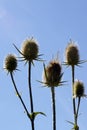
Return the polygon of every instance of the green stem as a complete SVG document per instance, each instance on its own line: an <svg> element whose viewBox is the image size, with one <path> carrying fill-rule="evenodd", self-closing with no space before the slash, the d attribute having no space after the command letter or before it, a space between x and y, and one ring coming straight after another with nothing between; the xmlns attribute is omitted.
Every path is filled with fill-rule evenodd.
<svg viewBox="0 0 87 130"><path fill-rule="evenodd" d="M76 66L72 65L72 98L74 95L74 89L73 84L74 86L75 73L75 67ZM73 108L74 118L75 124L77 122L76 119L76 109L75 98L73 98Z"/></svg>
<svg viewBox="0 0 87 130"><path fill-rule="evenodd" d="M56 130L56 110L55 97L55 87L51 87L52 99L52 103L53 115L53 130Z"/></svg>
<svg viewBox="0 0 87 130"><path fill-rule="evenodd" d="M30 102L31 112L32 115L34 111L33 104L33 98L32 94L31 81L31 61L29 61L28 76L28 80L29 88ZM36 129L34 127L34 118L32 118L31 121L32 130Z"/></svg>
<svg viewBox="0 0 87 130"><path fill-rule="evenodd" d="M26 113L27 113L28 118L30 118L30 114L29 113L23 100L20 94L19 93L18 89L17 88L14 80L13 75L14 74L10 73L11 79L16 92L16 93L20 100L24 108Z"/></svg>

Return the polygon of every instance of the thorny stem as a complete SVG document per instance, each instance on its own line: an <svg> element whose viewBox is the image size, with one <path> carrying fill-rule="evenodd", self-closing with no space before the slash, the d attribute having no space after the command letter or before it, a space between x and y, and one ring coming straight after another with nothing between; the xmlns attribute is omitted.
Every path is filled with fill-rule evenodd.
<svg viewBox="0 0 87 130"><path fill-rule="evenodd" d="M28 72L28 79L29 89L30 101L31 113L31 115L34 111L33 105L33 101L32 91L31 84L31 61L30 60L28 66L29 64ZM32 118L31 121L32 130L34 130L34 118Z"/></svg>
<svg viewBox="0 0 87 130"><path fill-rule="evenodd" d="M76 111L75 98L73 98L74 94L74 89L73 84L74 86L75 73L75 67L76 66L72 65L72 92L73 104L73 108L74 118L75 124L77 123L76 119L77 121L76 116Z"/></svg>
<svg viewBox="0 0 87 130"><path fill-rule="evenodd" d="M19 93L18 89L17 88L14 80L13 75L14 74L10 73L11 79L16 92L16 93L20 100L24 108L26 113L27 113L28 118L30 118L30 114L29 113L23 100L20 94Z"/></svg>
<svg viewBox="0 0 87 130"><path fill-rule="evenodd" d="M53 130L56 130L56 111L55 98L55 87L51 87L52 100L52 104L53 114Z"/></svg>

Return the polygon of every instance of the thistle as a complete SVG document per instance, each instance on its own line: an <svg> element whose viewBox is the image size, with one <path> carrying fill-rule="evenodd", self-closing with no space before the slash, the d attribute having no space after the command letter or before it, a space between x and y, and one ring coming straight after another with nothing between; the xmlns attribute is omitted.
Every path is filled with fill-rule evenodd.
<svg viewBox="0 0 87 130"><path fill-rule="evenodd" d="M16 93L20 100L24 108L25 112L26 112L28 117L30 118L30 115L23 100L17 88L16 84L14 80L13 73L13 71L18 70L16 69L17 67L17 61L16 56L12 54L8 54L6 58L5 59L4 67L5 65L4 69L6 69L10 74L11 79Z"/></svg>
<svg viewBox="0 0 87 130"><path fill-rule="evenodd" d="M56 60L52 60L52 62L51 60L46 68L44 64L44 68L43 77L43 82L46 86L51 87L49 86L53 87L56 87L60 85L61 78L63 74L61 71L62 71L62 68L60 63L58 63L60 62Z"/></svg>
<svg viewBox="0 0 87 130"><path fill-rule="evenodd" d="M61 83L62 74L63 76L62 69L60 62L56 59L55 59L51 61L50 61L48 65L45 67L45 63L44 65L43 80L42 84L43 83L45 84L43 85L50 87L51 89L52 103L52 113L53 121L52 119L53 125L53 130L56 130L56 110L55 95L55 87L60 86L62 82Z"/></svg>
<svg viewBox="0 0 87 130"><path fill-rule="evenodd" d="M77 98L77 102L76 113L75 118L76 116L75 120L76 118L75 125L77 126L78 117L80 105L81 99L82 97L86 97L85 93L84 95L85 89L84 91L84 86L83 82L82 82L78 80L74 82L74 93L73 91L74 95L73 98ZM75 130L77 130L76 128Z"/></svg>
<svg viewBox="0 0 87 130"><path fill-rule="evenodd" d="M78 80L79 81L75 81L74 84L74 97L76 97L80 98L84 96L85 96L84 91L84 86L83 82L82 82Z"/></svg>
<svg viewBox="0 0 87 130"><path fill-rule="evenodd" d="M66 62L64 62L68 65L75 66L73 65L78 65L80 62L79 58L80 60L79 51L77 45L72 41L70 41L66 48L65 54L66 58Z"/></svg>
<svg viewBox="0 0 87 130"><path fill-rule="evenodd" d="M79 64L83 61L80 61L79 49L78 48L76 44L75 44L71 39L67 46L65 50L65 59L66 57L65 65L71 66L72 71L71 69L72 73L72 97L75 95L74 94L74 87L73 86L75 78L75 66L79 66L77 65ZM77 119L76 114L77 116L76 109L76 103L75 98L73 98L72 99L73 107L74 123L77 127Z"/></svg>
<svg viewBox="0 0 87 130"><path fill-rule="evenodd" d="M37 44L35 40L33 38L31 39L26 39L23 43L22 47L21 52L25 60L29 61L36 60L38 56L38 53L39 49Z"/></svg>
<svg viewBox="0 0 87 130"><path fill-rule="evenodd" d="M8 70L7 71L12 73L15 69L16 71L17 65L17 61L16 56L12 54L8 54L6 58L5 57L4 69Z"/></svg>
<svg viewBox="0 0 87 130"><path fill-rule="evenodd" d="M37 42L32 38L28 39L26 39L22 44L21 50L18 49L15 44L13 44L14 46L21 55L21 57L18 57L23 59L20 61L32 62L33 64L33 60L40 60L38 61L42 60L38 57L42 55L38 55L39 51L39 48Z"/></svg>

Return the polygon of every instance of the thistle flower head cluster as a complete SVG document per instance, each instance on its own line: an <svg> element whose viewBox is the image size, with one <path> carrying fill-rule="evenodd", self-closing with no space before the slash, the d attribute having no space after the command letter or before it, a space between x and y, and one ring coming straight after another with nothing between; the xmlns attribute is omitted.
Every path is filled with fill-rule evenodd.
<svg viewBox="0 0 87 130"><path fill-rule="evenodd" d="M44 84L49 87L54 87L59 86L61 80L62 74L61 70L62 68L60 63L56 60L51 60L53 61L50 61L48 65L45 67L44 66L43 80Z"/></svg>
<svg viewBox="0 0 87 130"><path fill-rule="evenodd" d="M85 96L84 91L84 86L83 82L82 82L78 80L79 81L75 81L74 84L74 97L81 97Z"/></svg>
<svg viewBox="0 0 87 130"><path fill-rule="evenodd" d="M12 71L16 70L17 66L17 60L15 55L11 54L7 55L7 57L5 58L5 62L4 67L8 72L14 72Z"/></svg>
<svg viewBox="0 0 87 130"><path fill-rule="evenodd" d="M39 50L38 46L36 42L33 38L29 39L26 39L23 43L21 51L22 54L24 59L28 61L36 60L38 56L38 52Z"/></svg>
<svg viewBox="0 0 87 130"><path fill-rule="evenodd" d="M79 51L77 45L72 41L70 41L66 48L65 54L66 58L66 64L69 65L73 66L74 65L78 65L79 64L79 60L80 56L79 55Z"/></svg>

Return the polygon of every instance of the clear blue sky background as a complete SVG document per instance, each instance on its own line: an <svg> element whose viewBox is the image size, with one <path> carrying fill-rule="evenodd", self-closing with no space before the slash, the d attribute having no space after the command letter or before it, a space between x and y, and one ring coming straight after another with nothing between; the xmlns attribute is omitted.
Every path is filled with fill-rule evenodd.
<svg viewBox="0 0 87 130"><path fill-rule="evenodd" d="M77 42L80 50L80 56L82 60L87 59L87 0L0 0L0 129L5 130L31 130L31 126L29 121L19 100L16 95L11 81L9 75L7 75L3 69L3 62L5 57L8 53L12 53L18 55L18 51L14 48L13 43L19 48L21 47L21 42L28 37L33 37L38 40L39 48L39 54L45 54L41 57L47 61L46 63L52 59L52 56L55 56L59 51L59 57L62 62L64 59L64 52L68 42L71 39ZM36 80L41 80L42 76L43 66L41 62L35 62L35 67L32 67L32 82L34 103L35 111L41 111L47 114L47 118L40 115L36 117L35 124L36 130L52 130L51 121L51 96L50 89L42 87ZM73 121L72 109L71 86L71 72L69 67L66 71L64 66L63 68L64 74L63 80L68 81L68 85L58 88L56 88L56 97L57 119L57 129L65 130L69 130L73 127L65 121L67 120ZM27 84L27 64L25 67L23 63L19 63L18 67L21 71L15 73L15 79L19 90L29 109L29 100ZM79 125L81 130L87 130L87 99L83 98L81 104L80 111L81 115L79 117ZM81 68L76 68L76 74L75 78L79 79L83 81L85 86L85 93L87 93L87 63L84 63Z"/></svg>

